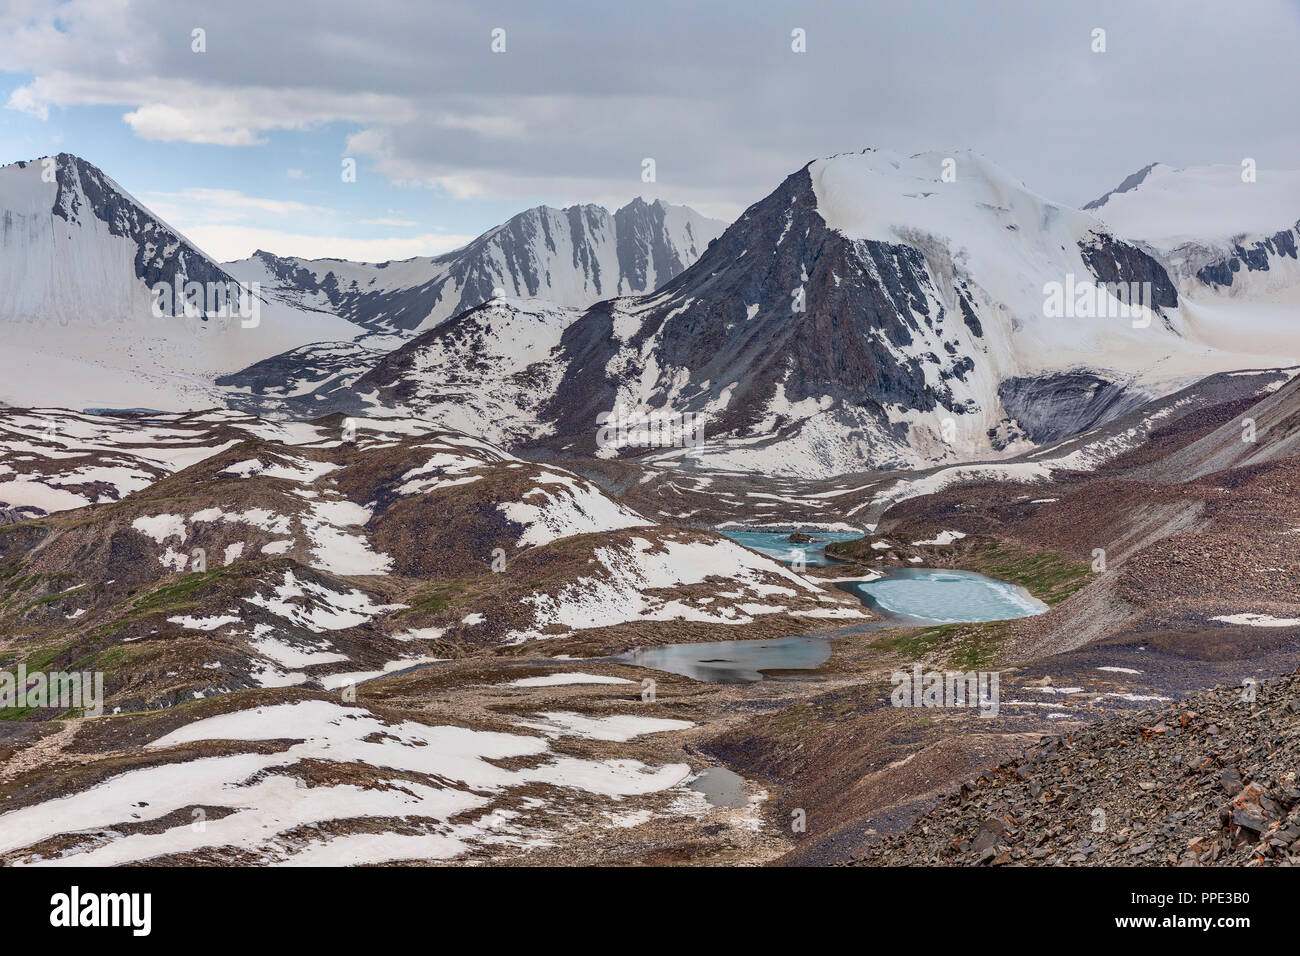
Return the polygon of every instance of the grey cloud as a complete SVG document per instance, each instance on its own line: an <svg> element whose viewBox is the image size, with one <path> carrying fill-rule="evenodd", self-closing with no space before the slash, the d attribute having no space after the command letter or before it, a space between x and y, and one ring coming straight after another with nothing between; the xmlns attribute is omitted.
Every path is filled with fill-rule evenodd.
<svg viewBox="0 0 1300 956"><path fill-rule="evenodd" d="M642 192L707 206L748 204L810 158L874 144L903 152L969 147L985 154L1047 196L1082 204L1146 162L1235 162L1249 154L1265 165L1300 166L1293 62L1300 47L1300 15L1294 2L1257 0L1233 4L1164 0L1086 4L914 2L881 3L661 2L649 4L505 2L496 5L332 0L292 9L279 4L235 2L209 8L147 0L122 13L74 3L59 10L67 31L6 22L0 60L38 76L33 93L60 102L110 101L134 109L151 106L136 132L166 139L171 106L214 125L247 123L255 132L218 141L253 142L303 116L306 123L344 122L362 156L392 177L472 184L492 195L537 195L539 189L590 200ZM638 164L644 155L658 162L658 187L641 187ZM1108 52L1094 55L1088 48L1093 27L1107 29ZM190 29L207 30L208 54L190 53ZM508 52L489 52L489 30L506 28ZM791 28L807 29L808 53L790 52Z"/></svg>

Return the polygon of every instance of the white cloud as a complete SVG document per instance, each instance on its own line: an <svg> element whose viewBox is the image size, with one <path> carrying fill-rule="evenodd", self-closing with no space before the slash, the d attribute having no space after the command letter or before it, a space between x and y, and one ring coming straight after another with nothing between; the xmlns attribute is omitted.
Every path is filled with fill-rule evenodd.
<svg viewBox="0 0 1300 956"><path fill-rule="evenodd" d="M12 91L7 107L47 119L49 107L135 105L122 119L141 139L239 147L261 145L270 131L308 130L333 122L403 124L417 121L420 114L415 104L403 97L369 92L341 92L324 89L265 86L229 87L182 77L141 74L108 78L57 70L42 72L32 81Z"/></svg>
<svg viewBox="0 0 1300 956"><path fill-rule="evenodd" d="M379 217L377 218L363 219L358 222L362 225L374 225L394 227L415 227L419 225L417 221L405 219L386 217Z"/></svg>
<svg viewBox="0 0 1300 956"><path fill-rule="evenodd" d="M36 117L43 121L48 120L49 111L47 102L38 98L31 86L15 88L7 102L7 107Z"/></svg>
<svg viewBox="0 0 1300 956"><path fill-rule="evenodd" d="M336 216L335 210L299 202L251 196L235 190L195 187L176 191L147 193L140 197L153 212L186 235L195 245L220 262L246 258L258 249L307 258L338 258L372 262L437 255L467 244L475 236L432 233L400 237L356 238L329 232L325 234L259 225L267 216L279 221L300 216L305 224ZM362 221L358 224L407 228L419 225L416 221L387 217Z"/></svg>
<svg viewBox="0 0 1300 956"><path fill-rule="evenodd" d="M476 133L483 137L497 139L524 139L528 130L524 121L516 116L504 115L465 115L445 114L436 121L441 128L453 130L464 130Z"/></svg>
<svg viewBox="0 0 1300 956"><path fill-rule="evenodd" d="M161 104L152 104L124 114L123 119L137 135L144 139L230 146L250 146L263 144L267 141L247 126L232 126L213 123L211 116L192 110Z"/></svg>
<svg viewBox="0 0 1300 956"><path fill-rule="evenodd" d="M164 218L210 221L232 221L246 218L251 214L333 216L334 211L326 207L311 205L295 201L250 196L236 190L195 187L176 191L147 193L141 197L148 206Z"/></svg>
<svg viewBox="0 0 1300 956"><path fill-rule="evenodd" d="M360 239L345 236L303 234L235 224L179 224L179 228L203 251L218 261L224 262L250 257L258 248L281 255L290 255L305 258L333 258L364 262L380 262L438 255L462 247L476 236L429 233L411 237Z"/></svg>

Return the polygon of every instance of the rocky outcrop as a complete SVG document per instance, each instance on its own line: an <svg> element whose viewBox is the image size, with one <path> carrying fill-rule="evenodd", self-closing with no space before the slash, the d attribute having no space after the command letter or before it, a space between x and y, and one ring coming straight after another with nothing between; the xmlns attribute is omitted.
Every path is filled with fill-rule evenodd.
<svg viewBox="0 0 1300 956"><path fill-rule="evenodd" d="M1081 257L1099 283L1130 285L1134 283L1143 284L1149 291L1150 301L1140 300L1129 304L1138 304L1157 311L1178 307L1177 292L1166 271L1155 259L1135 246L1118 240L1104 233L1096 232L1080 243Z"/></svg>
<svg viewBox="0 0 1300 956"><path fill-rule="evenodd" d="M1097 199L1085 204L1082 208L1086 210L1094 210L1102 208L1112 196L1128 192L1136 188L1145 180L1157 163L1151 163L1129 175L1115 188Z"/></svg>
<svg viewBox="0 0 1300 956"><path fill-rule="evenodd" d="M868 849L852 862L858 865L1294 865L1300 863L1300 785L1295 768L1300 757L1300 671L1257 685L1254 681L1193 696L1160 709L1108 720L1065 737L1047 738L1020 757L963 783L940 805L900 835Z"/></svg>
<svg viewBox="0 0 1300 956"><path fill-rule="evenodd" d="M1253 241L1245 246L1239 243L1234 245L1232 254L1202 267L1196 275L1201 282L1212 287L1232 287L1234 276L1244 269L1248 272L1269 272L1271 260L1284 257L1297 260L1297 237L1300 233L1300 221L1294 229L1280 231L1274 235Z"/></svg>
<svg viewBox="0 0 1300 956"><path fill-rule="evenodd" d="M672 408L679 412L712 412L710 432L747 435L768 419L779 388L785 403L828 398L876 420L882 431L892 430L881 406L891 403L919 411L957 406L949 382L965 378L972 364L964 349L944 350L933 330L943 318L922 252L905 244L855 241L830 228L818 213L807 166L750 209L713 244L697 264L661 290L648 307L636 309L638 327L621 342L614 335L610 306L596 306L566 331L564 341L566 373L550 409L562 441L580 451L590 451L598 414L609 410L622 385L640 374L640 363L620 367L614 360L621 350L653 352L658 369L686 370L687 382L674 390ZM959 293L965 325L975 331L980 326L963 294ZM938 366L937 381L927 379L926 365ZM896 431L895 441L905 441L904 431Z"/></svg>
<svg viewBox="0 0 1300 956"><path fill-rule="evenodd" d="M998 395L1007 414L1017 422L1025 434L1036 444L1047 443L1081 433L1127 414L1151 400L1149 394L1087 372L1072 371L1006 379L999 384Z"/></svg>

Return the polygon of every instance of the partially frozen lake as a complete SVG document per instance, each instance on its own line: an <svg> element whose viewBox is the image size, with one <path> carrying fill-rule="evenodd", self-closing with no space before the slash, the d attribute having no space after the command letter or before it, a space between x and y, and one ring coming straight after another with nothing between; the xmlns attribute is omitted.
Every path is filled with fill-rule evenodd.
<svg viewBox="0 0 1300 956"><path fill-rule="evenodd" d="M875 581L844 583L843 588L862 597L869 606L891 616L924 623L938 624L991 621L1025 617L1043 613L1049 608L1020 586L972 572L942 569L898 569Z"/></svg>

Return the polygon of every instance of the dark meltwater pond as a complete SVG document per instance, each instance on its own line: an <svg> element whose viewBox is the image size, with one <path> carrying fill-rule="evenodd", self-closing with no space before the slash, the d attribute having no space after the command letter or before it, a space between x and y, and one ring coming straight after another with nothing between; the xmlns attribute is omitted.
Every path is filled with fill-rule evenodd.
<svg viewBox="0 0 1300 956"><path fill-rule="evenodd" d="M744 778L725 767L715 766L706 769L694 780L688 784L690 788L702 793L711 806L725 808L738 808L748 806L748 801L744 793Z"/></svg>
<svg viewBox="0 0 1300 956"><path fill-rule="evenodd" d="M671 645L637 648L623 655L619 659L636 665L710 682L737 683L758 681L764 678L764 671L789 670L814 670L824 664L832 651L826 638L792 637L771 640L745 640Z"/></svg>

